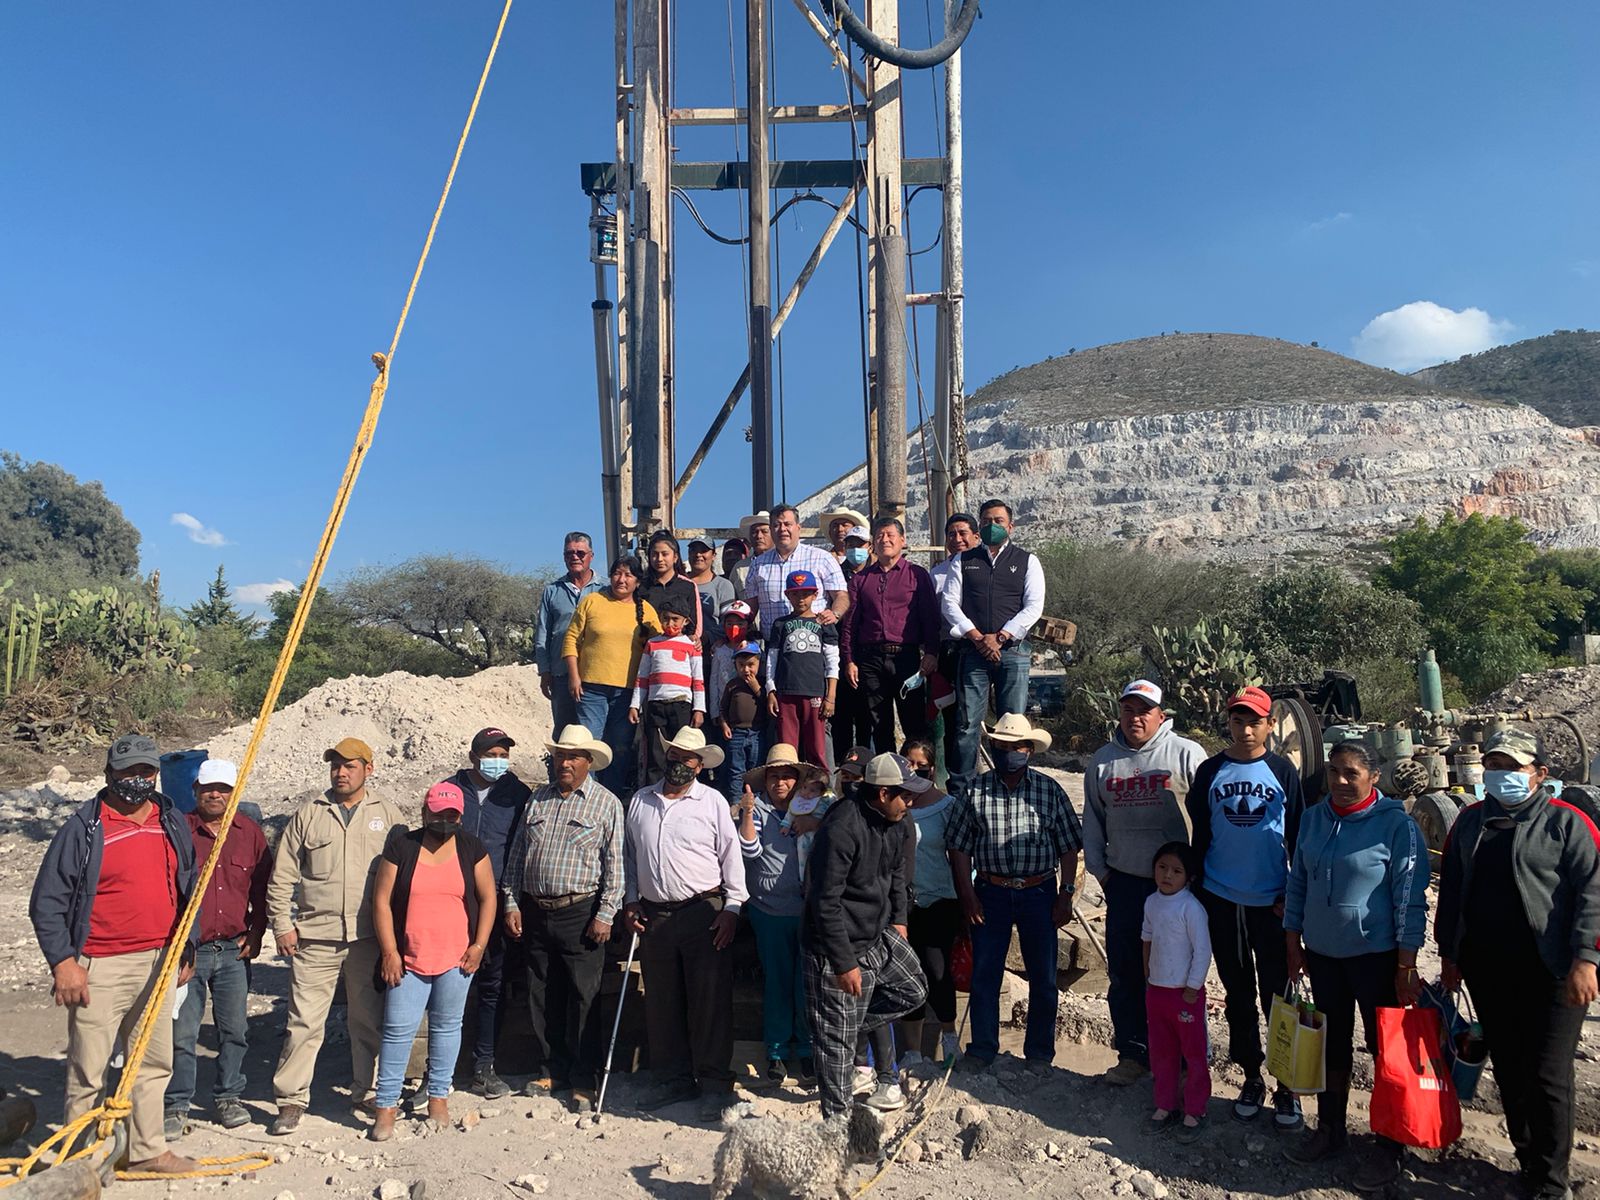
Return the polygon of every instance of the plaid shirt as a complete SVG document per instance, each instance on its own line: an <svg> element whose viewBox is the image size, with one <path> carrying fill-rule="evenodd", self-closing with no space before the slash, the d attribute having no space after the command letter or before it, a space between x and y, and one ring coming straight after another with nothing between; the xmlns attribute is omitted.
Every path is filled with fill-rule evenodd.
<svg viewBox="0 0 1600 1200"><path fill-rule="evenodd" d="M947 847L970 855L977 871L1004 877L1019 878L1056 873L1061 855L1081 849L1082 839L1079 821L1064 790L1052 779L1039 771L1028 769L1017 791L1007 789L998 770L980 774L952 815L946 833Z"/></svg>
<svg viewBox="0 0 1600 1200"><path fill-rule="evenodd" d="M830 604L829 593L847 591L847 585L838 563L828 551L806 543L799 543L787 558L782 558L776 549L766 551L751 561L745 583L744 598L758 606L759 625L763 631L770 631L778 619L791 611L785 590L789 574L806 569L816 575L820 588L812 606L814 613L819 613Z"/></svg>
<svg viewBox="0 0 1600 1200"><path fill-rule="evenodd" d="M547 898L600 891L596 919L610 923L621 905L623 889L624 820L621 802L592 778L564 798L553 783L537 789L528 805L525 820L514 835L502 886L506 910L517 910L521 893Z"/></svg>

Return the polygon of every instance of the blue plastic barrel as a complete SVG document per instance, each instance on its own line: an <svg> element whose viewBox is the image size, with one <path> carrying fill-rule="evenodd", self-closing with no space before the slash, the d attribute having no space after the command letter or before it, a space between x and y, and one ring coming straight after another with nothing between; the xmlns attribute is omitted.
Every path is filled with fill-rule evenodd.
<svg viewBox="0 0 1600 1200"><path fill-rule="evenodd" d="M174 801L179 810L188 813L196 807L193 789L201 763L208 759L208 752L202 749L171 752L162 755L160 761L160 778L161 792Z"/></svg>

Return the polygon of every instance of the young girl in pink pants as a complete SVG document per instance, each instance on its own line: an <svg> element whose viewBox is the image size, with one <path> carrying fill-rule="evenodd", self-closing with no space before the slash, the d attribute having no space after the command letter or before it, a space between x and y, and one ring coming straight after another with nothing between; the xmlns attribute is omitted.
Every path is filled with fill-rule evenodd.
<svg viewBox="0 0 1600 1200"><path fill-rule="evenodd" d="M1176 1124L1175 1139L1190 1143L1199 1136L1211 1090L1204 986L1212 955L1206 911L1189 887L1195 876L1190 846L1180 842L1163 844L1154 857L1153 870L1157 890L1146 902L1142 933L1150 1062L1153 1076L1155 1107L1147 1131L1160 1132ZM1180 1121L1180 1064L1188 1069L1182 1088Z"/></svg>

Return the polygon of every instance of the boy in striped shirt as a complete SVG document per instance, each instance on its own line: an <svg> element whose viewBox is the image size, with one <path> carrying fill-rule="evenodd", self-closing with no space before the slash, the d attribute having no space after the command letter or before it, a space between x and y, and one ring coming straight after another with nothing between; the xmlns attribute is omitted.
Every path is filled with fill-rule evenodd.
<svg viewBox="0 0 1600 1200"><path fill-rule="evenodd" d="M648 641L639 661L637 678L629 712L629 720L642 728L646 768L642 786L648 786L664 776L667 765L665 746L684 726L700 727L704 722L706 705L702 653L685 631L690 616L674 596L663 600L658 612L664 632Z"/></svg>

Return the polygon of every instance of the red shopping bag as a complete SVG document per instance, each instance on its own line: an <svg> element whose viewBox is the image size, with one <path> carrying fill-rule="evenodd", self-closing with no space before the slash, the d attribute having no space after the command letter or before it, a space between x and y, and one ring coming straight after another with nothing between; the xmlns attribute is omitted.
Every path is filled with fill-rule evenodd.
<svg viewBox="0 0 1600 1200"><path fill-rule="evenodd" d="M1370 1111L1372 1132L1408 1146L1437 1149L1451 1145L1461 1135L1462 1125L1459 1101L1446 1055L1438 1010L1431 1008L1378 1008L1377 1062Z"/></svg>
<svg viewBox="0 0 1600 1200"><path fill-rule="evenodd" d="M956 938L950 953L949 969L955 988L962 993L970 992L973 966L972 946L969 935L962 933Z"/></svg>

